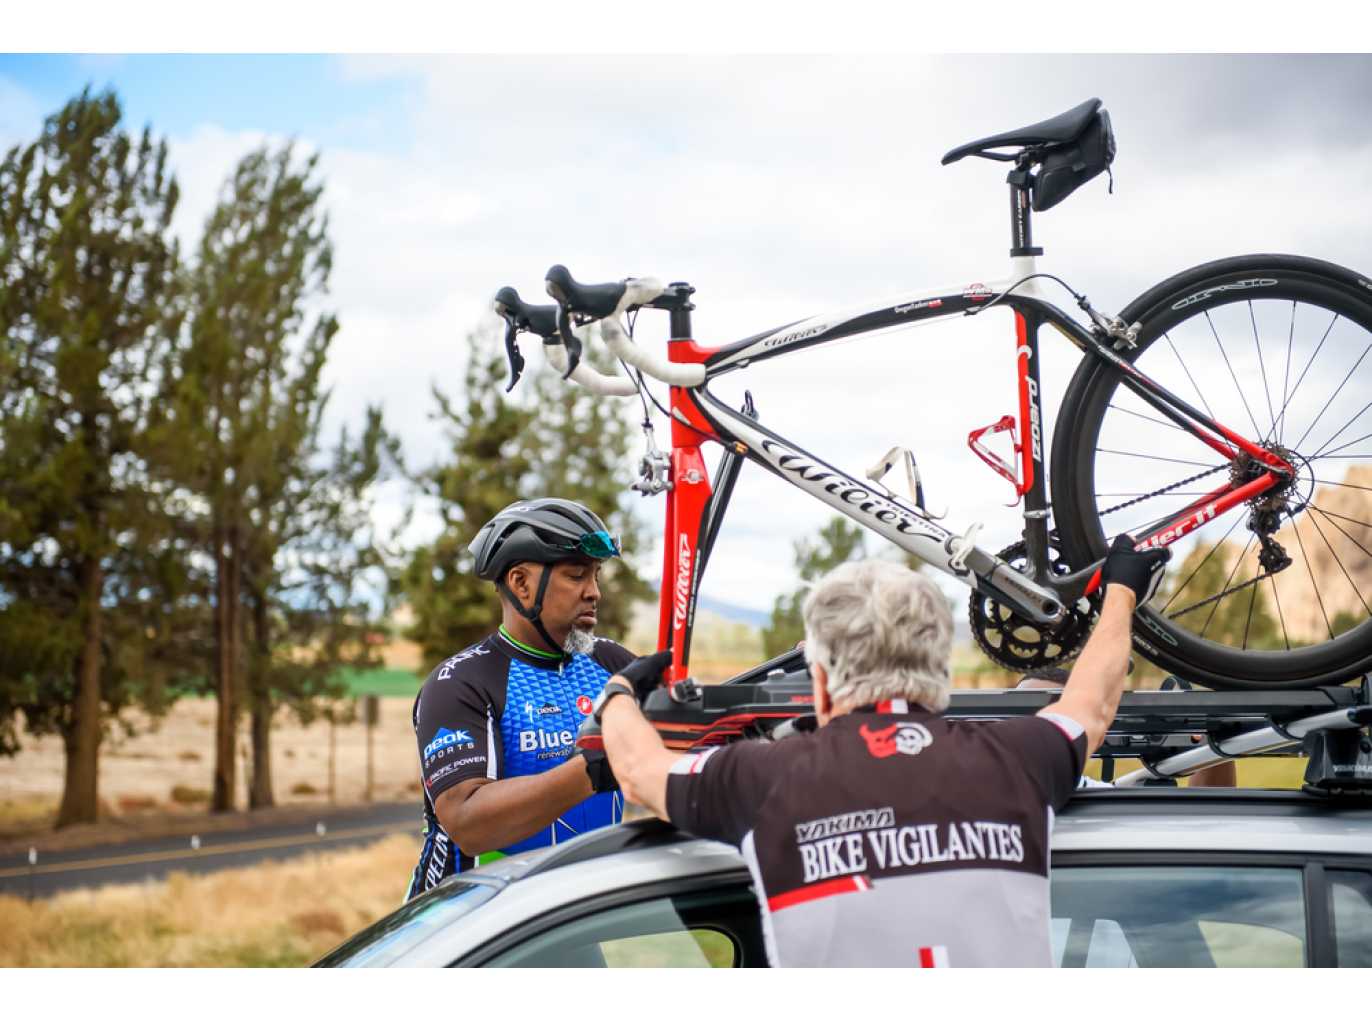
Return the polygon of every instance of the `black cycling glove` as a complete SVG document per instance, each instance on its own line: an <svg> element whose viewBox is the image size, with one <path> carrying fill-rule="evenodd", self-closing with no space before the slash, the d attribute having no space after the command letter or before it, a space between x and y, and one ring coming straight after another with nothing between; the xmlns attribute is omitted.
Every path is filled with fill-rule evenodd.
<svg viewBox="0 0 1372 1020"><path fill-rule="evenodd" d="M585 750L580 752L584 758L587 774L595 793L617 791L619 786L611 768L607 757L604 751Z"/></svg>
<svg viewBox="0 0 1372 1020"><path fill-rule="evenodd" d="M672 662L672 651L666 650L646 656L639 657L620 670L617 675L629 681L641 706L651 692L661 685L663 670Z"/></svg>
<svg viewBox="0 0 1372 1020"><path fill-rule="evenodd" d="M1155 594L1164 573L1165 565L1171 558L1170 550L1163 548L1136 552L1133 539L1128 534L1121 534L1114 539L1102 568L1102 589L1109 583L1121 584L1131 589L1136 596L1136 605L1142 606Z"/></svg>

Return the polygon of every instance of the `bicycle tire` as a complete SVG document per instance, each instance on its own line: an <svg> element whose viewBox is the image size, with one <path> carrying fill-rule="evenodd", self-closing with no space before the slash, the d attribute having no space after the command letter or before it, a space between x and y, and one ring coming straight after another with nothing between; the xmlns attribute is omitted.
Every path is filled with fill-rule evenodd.
<svg viewBox="0 0 1372 1020"><path fill-rule="evenodd" d="M1195 390L1205 401L1204 389L1224 374L1216 358L1214 374L1198 382L1172 337L1173 332L1192 337L1207 324L1247 415L1239 431L1248 436L1248 419L1260 433L1264 409L1271 413L1269 441L1284 442L1286 425L1297 417L1287 409L1307 377L1305 373L1280 408L1272 400L1275 380L1269 380L1258 319L1280 305L1290 304L1291 328L1286 350L1286 384L1290 383L1292 354L1300 311L1317 327L1321 319L1310 319L1312 314L1333 314L1332 322L1306 368L1308 373L1337 324L1342 338L1345 322L1357 340L1367 339L1367 349L1349 372L1348 382L1360 367L1364 371L1353 391L1365 397L1372 388L1372 360L1365 357L1372 348L1372 279L1324 261L1297 256L1262 254L1221 259L1186 270L1149 289L1125 308L1120 318L1140 326L1136 348L1119 352L1131 362L1142 358L1141 370L1154 377L1153 366L1163 367L1163 353L1169 346ZM1315 477L1327 467L1315 462L1336 457L1321 450L1308 460L1314 440L1301 458L1302 470L1309 473L1308 494L1294 486L1284 506L1289 510L1287 544L1294 533L1316 598L1300 605L1301 612L1314 618L1311 606L1317 601L1329 631L1305 644L1304 638L1317 629L1314 625L1293 645L1281 602L1280 588L1295 583L1294 579L1277 584L1283 570L1268 576L1266 566L1254 565L1247 625L1243 632L1243 648L1210 639L1193 629L1201 618L1193 616L1186 627L1176 621L1180 614L1198 612L1210 605L1207 628L1224 599L1236 597L1230 583L1243 565L1256 535L1234 560L1228 579L1218 586L1220 598L1164 613L1158 607L1159 599L1136 612L1133 647L1143 656L1165 670L1215 689L1296 689L1343 682L1372 670L1372 610L1359 622L1337 632L1324 602L1335 597L1331 586L1320 586L1301 531L1302 518L1313 543L1312 521L1364 607L1369 603L1319 525L1323 514L1327 530L1329 514L1316 503L1327 480ZM1072 378L1057 419L1051 457L1052 499L1056 528L1066 556L1074 565L1092 562L1105 554L1109 538L1127 528L1114 527L1134 504L1110 505L1117 494L1098 489L1098 475L1109 488L1108 475L1121 473L1110 457L1122 456L1156 460L1166 459L1100 445L1128 432L1116 427L1119 420L1134 426L1144 450L1156 429L1119 416L1126 413L1136 418L1156 416L1127 410L1125 404L1136 396L1120 388L1121 371L1087 355ZM1246 304L1264 388L1259 392L1256 379L1242 385L1214 321L1242 315ZM1271 585L1285 647L1252 648L1248 643L1257 600L1264 582ZM1230 532L1217 542L1217 525L1207 524L1196 531L1195 550L1203 539L1215 543L1190 575L1199 575L1212 555L1223 549L1237 522L1247 520L1251 508L1241 505L1220 518L1229 521ZM1200 494L1183 490L1149 498L1182 500ZM1191 442L1206 452L1194 438L1178 428L1176 442ZM1331 485L1356 489L1365 487L1347 484L1352 475L1345 473L1343 482L1327 481ZM1196 483L1186 489L1212 490L1217 485ZM1241 422L1217 417L1224 424L1236 429ZM1227 550L1217 560L1221 569L1232 552ZM1320 422L1317 415L1302 442ZM1206 459L1189 462L1204 470ZM1171 583L1184 586L1192 579L1186 578ZM1341 387L1330 400L1331 405L1346 387ZM1252 389L1254 399L1249 401L1244 387ZM1177 554L1168 573L1178 569ZM1187 400L1178 387L1167 387ZM1137 487L1149 496L1147 483ZM1150 349L1161 353L1148 359ZM1267 393L1265 405L1257 394ZM1225 479L1213 470L1219 484ZM1118 393L1120 404L1111 403Z"/></svg>

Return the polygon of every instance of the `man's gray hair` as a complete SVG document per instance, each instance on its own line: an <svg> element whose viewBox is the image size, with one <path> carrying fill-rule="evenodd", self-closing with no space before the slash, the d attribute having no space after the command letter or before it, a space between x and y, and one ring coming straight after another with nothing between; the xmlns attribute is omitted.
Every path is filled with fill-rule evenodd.
<svg viewBox="0 0 1372 1020"><path fill-rule="evenodd" d="M827 690L834 702L857 706L900 697L936 712L947 708L951 683L950 658L953 625L947 602L937 586L929 579L901 565L887 561L870 559L842 564L819 580L806 598L802 610L806 634L805 657L809 663L820 663L828 673Z"/></svg>

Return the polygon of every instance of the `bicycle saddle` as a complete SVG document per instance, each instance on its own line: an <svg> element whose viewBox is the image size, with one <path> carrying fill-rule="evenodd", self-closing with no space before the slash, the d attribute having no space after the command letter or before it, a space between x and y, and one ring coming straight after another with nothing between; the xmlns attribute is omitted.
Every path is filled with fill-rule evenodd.
<svg viewBox="0 0 1372 1020"><path fill-rule="evenodd" d="M941 165L947 165L972 154L989 158L1006 160L1014 158L1006 154L989 153L985 150L1009 146L1027 146L1070 143L1074 141L1086 130L1103 102L1098 98L1093 98L1057 116L1026 127L992 136L963 145L948 152L941 160Z"/></svg>

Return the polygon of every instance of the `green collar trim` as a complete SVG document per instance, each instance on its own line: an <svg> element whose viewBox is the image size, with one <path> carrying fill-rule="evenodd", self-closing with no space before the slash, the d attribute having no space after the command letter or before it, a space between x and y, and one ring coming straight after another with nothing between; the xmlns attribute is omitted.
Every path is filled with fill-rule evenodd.
<svg viewBox="0 0 1372 1020"><path fill-rule="evenodd" d="M523 643L514 638L502 623L498 629L501 636L517 648L526 653L537 657L552 660L559 660L565 657L560 653L554 654L534 648Z"/></svg>

